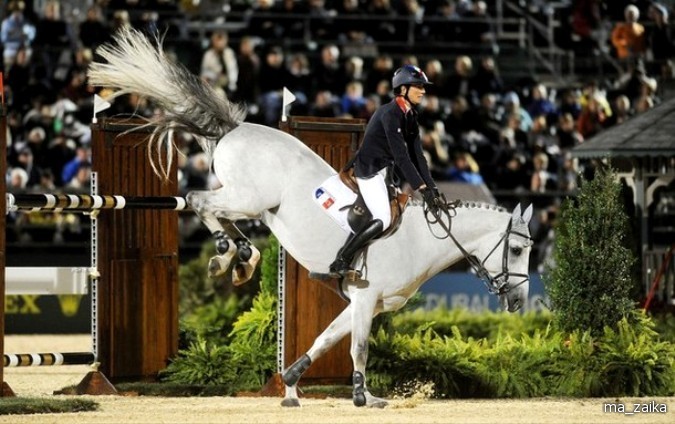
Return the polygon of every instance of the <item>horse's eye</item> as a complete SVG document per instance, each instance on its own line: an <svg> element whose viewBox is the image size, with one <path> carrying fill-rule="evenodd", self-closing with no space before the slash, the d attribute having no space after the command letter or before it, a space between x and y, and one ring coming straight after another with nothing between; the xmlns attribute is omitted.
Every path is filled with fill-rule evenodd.
<svg viewBox="0 0 675 424"><path fill-rule="evenodd" d="M520 247L512 247L510 250L513 255L518 256L522 253L522 248Z"/></svg>

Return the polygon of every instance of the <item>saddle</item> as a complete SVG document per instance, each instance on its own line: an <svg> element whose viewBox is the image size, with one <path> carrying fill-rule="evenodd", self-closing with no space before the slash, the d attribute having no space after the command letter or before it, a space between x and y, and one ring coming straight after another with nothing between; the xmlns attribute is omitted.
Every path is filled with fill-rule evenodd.
<svg viewBox="0 0 675 424"><path fill-rule="evenodd" d="M349 208L348 215L348 222L352 229L356 232L364 225L372 220L372 215L366 205L357 183L353 167L348 167L339 172L339 177L343 184L353 191L358 196L354 203L343 208ZM385 238L394 233L400 225L403 213L410 199L409 195L402 192L393 185L388 183L388 192L390 201L391 215L391 225L377 238Z"/></svg>

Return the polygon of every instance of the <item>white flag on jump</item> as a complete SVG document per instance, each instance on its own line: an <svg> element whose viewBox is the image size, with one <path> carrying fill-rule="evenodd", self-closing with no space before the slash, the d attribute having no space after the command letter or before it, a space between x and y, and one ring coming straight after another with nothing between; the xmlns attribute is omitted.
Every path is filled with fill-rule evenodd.
<svg viewBox="0 0 675 424"><path fill-rule="evenodd" d="M282 105L282 121L285 122L287 121L287 116L290 104L296 100L296 96L289 90L285 87L283 88Z"/></svg>
<svg viewBox="0 0 675 424"><path fill-rule="evenodd" d="M105 100L101 97L95 93L94 98L94 111L93 116L92 123L97 123L97 121L96 114L111 107L111 103Z"/></svg>

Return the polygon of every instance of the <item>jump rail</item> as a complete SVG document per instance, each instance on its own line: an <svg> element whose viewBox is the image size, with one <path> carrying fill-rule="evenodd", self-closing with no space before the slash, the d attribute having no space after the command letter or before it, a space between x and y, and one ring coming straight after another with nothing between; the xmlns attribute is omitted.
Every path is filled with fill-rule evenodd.
<svg viewBox="0 0 675 424"><path fill-rule="evenodd" d="M23 210L32 211L51 210L56 211L65 210L88 211L106 209L142 209L165 210L189 210L186 198L177 196L160 196L150 197L134 196L67 194L7 194L7 211Z"/></svg>
<svg viewBox="0 0 675 424"><path fill-rule="evenodd" d="M45 366L74 365L90 365L95 361L95 357L94 353L86 352L81 352L59 353L56 352L52 353L37 353L15 354L3 354L3 367Z"/></svg>

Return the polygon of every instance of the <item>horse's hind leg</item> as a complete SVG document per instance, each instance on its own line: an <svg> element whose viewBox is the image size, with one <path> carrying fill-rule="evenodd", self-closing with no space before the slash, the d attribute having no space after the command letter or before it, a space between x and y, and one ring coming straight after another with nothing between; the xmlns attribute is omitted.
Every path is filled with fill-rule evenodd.
<svg viewBox="0 0 675 424"><path fill-rule="evenodd" d="M312 362L320 357L336 344L350 332L352 315L351 310L351 305L348 305L334 320L315 340L311 348L301 357L284 371L282 378L285 384L285 396L281 404L287 407L300 406L299 400L297 394L297 384L304 372L308 369Z"/></svg>
<svg viewBox="0 0 675 424"><path fill-rule="evenodd" d="M215 238L216 250L218 254L209 260L209 278L224 274L229 268L233 258L238 255L239 261L233 271L233 284L238 285L242 284L250 279L260 258L260 253L238 229L224 211L225 194L219 190L213 191L195 191L188 193L187 198L188 203ZM224 226L218 217L225 219Z"/></svg>

